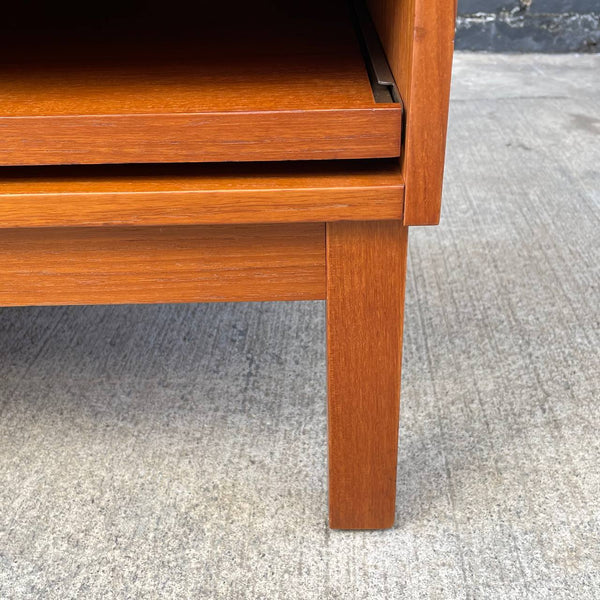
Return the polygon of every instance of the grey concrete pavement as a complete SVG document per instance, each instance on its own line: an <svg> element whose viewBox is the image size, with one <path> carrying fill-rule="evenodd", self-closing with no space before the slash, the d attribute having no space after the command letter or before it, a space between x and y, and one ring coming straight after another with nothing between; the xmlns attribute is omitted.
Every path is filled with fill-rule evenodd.
<svg viewBox="0 0 600 600"><path fill-rule="evenodd" d="M442 226L412 230L410 242L396 527L384 532L331 532L326 525L326 448L324 303L309 303L0 309L0 599L138 598L290 599L562 599L593 600L600 597L600 383L599 323L600 201L600 56L510 56L461 54L456 57Z"/></svg>

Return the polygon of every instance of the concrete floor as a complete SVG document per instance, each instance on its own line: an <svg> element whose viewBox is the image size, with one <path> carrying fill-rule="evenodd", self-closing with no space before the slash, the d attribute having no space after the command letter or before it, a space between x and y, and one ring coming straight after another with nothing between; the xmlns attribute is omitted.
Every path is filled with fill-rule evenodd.
<svg viewBox="0 0 600 600"><path fill-rule="evenodd" d="M441 227L412 230L409 264L396 527L385 532L331 532L326 525L326 460L324 303L0 309L0 599L140 598L315 599L596 599L600 597L600 384L599 302L600 226L600 56L516 56L459 54L456 59L449 136L444 212Z"/></svg>

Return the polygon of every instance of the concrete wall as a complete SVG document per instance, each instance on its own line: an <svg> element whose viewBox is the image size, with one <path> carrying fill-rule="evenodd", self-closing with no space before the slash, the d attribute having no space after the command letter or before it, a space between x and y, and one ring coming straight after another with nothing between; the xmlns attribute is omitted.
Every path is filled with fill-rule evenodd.
<svg viewBox="0 0 600 600"><path fill-rule="evenodd" d="M456 44L456 49L473 50L531 52L600 52L600 0L458 0L458 14Z"/></svg>

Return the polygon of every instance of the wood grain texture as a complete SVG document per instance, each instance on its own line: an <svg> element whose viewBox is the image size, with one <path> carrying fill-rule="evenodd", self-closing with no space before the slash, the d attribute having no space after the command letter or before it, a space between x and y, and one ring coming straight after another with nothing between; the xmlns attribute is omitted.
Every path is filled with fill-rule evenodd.
<svg viewBox="0 0 600 600"><path fill-rule="evenodd" d="M221 165L181 165L8 168L0 170L0 227L36 227L199 224L308 222L347 220L402 219L403 183L397 160L382 161L324 161L304 163L281 163Z"/></svg>
<svg viewBox="0 0 600 600"><path fill-rule="evenodd" d="M289 225L86 228L26 229L0 229L0 306L82 304L99 304L320 299L325 298L325 233L323 224Z"/></svg>
<svg viewBox="0 0 600 600"><path fill-rule="evenodd" d="M371 13L378 30L403 100L405 113L403 150L401 159L402 169L406 185L404 219L404 225L431 225L439 223L443 177L447 122L456 11L456 0L367 0Z"/></svg>
<svg viewBox="0 0 600 600"><path fill-rule="evenodd" d="M396 471L403 315L406 262L407 230L399 221L327 224L327 313L329 478L330 527L345 529L374 529L391 527L394 521L396 488Z"/></svg>
<svg viewBox="0 0 600 600"><path fill-rule="evenodd" d="M252 161L350 159L400 156L401 115L394 104L386 107L367 106L363 109L270 111L259 110L244 112L199 113L172 115L130 115L13 118L0 116L0 165L100 164L104 163Z"/></svg>
<svg viewBox="0 0 600 600"><path fill-rule="evenodd" d="M0 165L162 162L201 162L391 157L400 155L401 108L399 104L376 104L346 5L341 1L280 4L258 0L250 11L226 3L216 15L206 15L210 5L203 4L195 22L192 14L180 15L178 22L169 24L164 9L153 19L143 20L144 10L132 22L108 31L18 29L0 32Z"/></svg>

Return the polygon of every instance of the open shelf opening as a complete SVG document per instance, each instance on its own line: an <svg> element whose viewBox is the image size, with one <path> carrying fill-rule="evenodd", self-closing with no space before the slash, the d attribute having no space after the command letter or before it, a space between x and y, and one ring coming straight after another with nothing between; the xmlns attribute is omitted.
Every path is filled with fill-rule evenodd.
<svg viewBox="0 0 600 600"><path fill-rule="evenodd" d="M375 96L347 0L305 0L301 2L266 0L212 3L176 0L167 4L153 0L111 1L99 3L50 3L37 1L13 5L4 13L1 28L0 79L0 165L296 160L395 157L400 151L401 107L398 102Z"/></svg>

